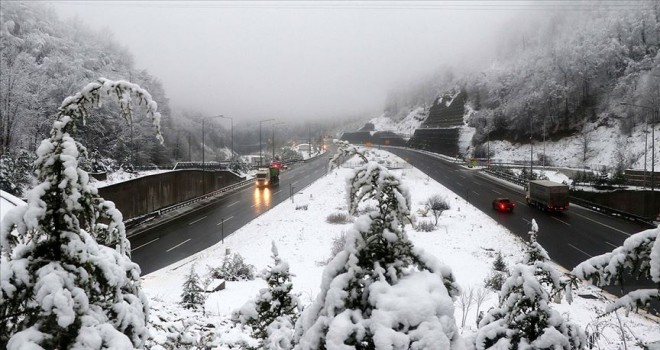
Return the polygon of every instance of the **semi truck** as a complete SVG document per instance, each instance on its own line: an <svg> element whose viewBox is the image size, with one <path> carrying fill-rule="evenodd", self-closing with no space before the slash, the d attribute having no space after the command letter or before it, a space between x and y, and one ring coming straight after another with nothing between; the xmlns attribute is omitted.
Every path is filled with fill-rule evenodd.
<svg viewBox="0 0 660 350"><path fill-rule="evenodd" d="M278 185L279 183L280 170L282 167L281 163L274 162L269 165L269 168L258 168L256 175L256 186L260 188L265 187L270 187Z"/></svg>
<svg viewBox="0 0 660 350"><path fill-rule="evenodd" d="M526 200L529 205L538 207L539 209L547 211L563 211L568 209L569 205L569 186L564 184L545 180L534 180L528 182L526 192Z"/></svg>

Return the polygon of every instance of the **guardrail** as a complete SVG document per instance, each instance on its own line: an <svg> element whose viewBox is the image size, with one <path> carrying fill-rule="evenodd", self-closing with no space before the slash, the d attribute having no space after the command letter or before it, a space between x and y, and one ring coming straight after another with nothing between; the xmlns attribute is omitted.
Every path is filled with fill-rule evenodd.
<svg viewBox="0 0 660 350"><path fill-rule="evenodd" d="M254 179L249 179L231 185L189 200L156 210L156 211L149 213L127 220L125 224L127 228L134 226L144 221L184 207L207 199L229 191L231 191L254 183Z"/></svg>
<svg viewBox="0 0 660 350"><path fill-rule="evenodd" d="M626 212L613 208L588 201L569 194L570 202L601 213L612 216L619 217L626 220L636 222L653 228L658 227L654 223L645 218L638 215ZM484 171L494 176L522 186L526 186L526 181L520 179L505 173L494 171L490 169L485 169Z"/></svg>

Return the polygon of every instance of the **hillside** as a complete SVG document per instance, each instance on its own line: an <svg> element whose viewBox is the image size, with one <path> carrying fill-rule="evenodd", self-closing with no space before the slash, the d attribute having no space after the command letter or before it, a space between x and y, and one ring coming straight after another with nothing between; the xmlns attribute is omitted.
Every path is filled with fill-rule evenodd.
<svg viewBox="0 0 660 350"><path fill-rule="evenodd" d="M506 35L501 38L503 50L490 66L461 75L435 74L416 89L408 89L391 96L384 116L397 121L394 125L382 121L374 124L395 130L402 115L430 105L439 96L457 87L467 93L465 120L471 129L465 128L464 134L473 134L470 145L462 144L461 153L475 156L486 156L487 141L491 141L491 157L501 159L529 159L530 137L537 145L546 139L546 152L553 164L570 166L643 168L643 157L644 125L653 123L653 110L660 109L660 9L657 1L621 2L620 11L600 10L554 13L544 18L519 19L522 24L536 20L540 24L533 26L520 25L520 33ZM534 150L535 162L544 155ZM409 134L410 126L399 128ZM650 153L651 139L647 141Z"/></svg>

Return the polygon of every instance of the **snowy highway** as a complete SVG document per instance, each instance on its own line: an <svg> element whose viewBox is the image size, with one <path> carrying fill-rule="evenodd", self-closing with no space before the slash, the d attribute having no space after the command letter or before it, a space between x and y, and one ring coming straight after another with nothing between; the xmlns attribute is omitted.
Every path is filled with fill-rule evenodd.
<svg viewBox="0 0 660 350"><path fill-rule="evenodd" d="M568 270L572 269L581 262L587 259L610 251L622 245L623 241L631 235L649 228L638 224L598 213L573 204L566 212L553 214L541 211L526 204L524 192L519 187L454 163L412 150L396 148L388 148L389 151L404 159L420 170L481 210L521 238L527 240L531 220L535 219L539 226L538 240L548 252L552 260ZM513 213L504 213L492 210L492 201L497 197L508 197L517 204ZM625 286L625 291L637 289L648 284L631 280ZM620 288L605 288L612 293L620 294Z"/></svg>
<svg viewBox="0 0 660 350"><path fill-rule="evenodd" d="M158 225L130 237L132 252L132 260L140 265L142 274L145 275L183 259L213 245L263 213L285 200L290 200L290 191L299 192L320 177L326 175L328 160L328 156L322 155L302 163L291 166L289 170L283 172L279 186L272 188L257 189L253 186L249 186L226 195L198 210L190 212L162 225Z"/></svg>

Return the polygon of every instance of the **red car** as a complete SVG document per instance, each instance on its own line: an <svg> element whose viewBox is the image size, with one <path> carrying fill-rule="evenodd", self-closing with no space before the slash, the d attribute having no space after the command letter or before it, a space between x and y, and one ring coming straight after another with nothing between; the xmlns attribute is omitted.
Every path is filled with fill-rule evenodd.
<svg viewBox="0 0 660 350"><path fill-rule="evenodd" d="M515 207L515 203L510 200L511 199L505 198L496 198L492 203L493 209L498 211L505 212L513 212L513 211Z"/></svg>

